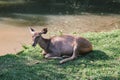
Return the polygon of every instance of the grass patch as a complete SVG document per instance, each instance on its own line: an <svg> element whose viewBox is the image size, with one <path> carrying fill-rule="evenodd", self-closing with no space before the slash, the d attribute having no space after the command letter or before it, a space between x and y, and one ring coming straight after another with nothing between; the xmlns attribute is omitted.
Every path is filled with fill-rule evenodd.
<svg viewBox="0 0 120 80"><path fill-rule="evenodd" d="M89 39L92 43L94 47L94 51L83 57L82 55L80 58L73 61L68 62L64 64L60 65L58 60L45 60L41 54L42 50L40 49L38 45L36 48L32 48L31 46L23 46L24 48L24 50L23 50L16 55L8 54L10 55L1 56L0 59L0 80L120 80L120 49L119 51L120 45L120 30L115 30L113 31L109 32L93 33L89 33L81 35Z"/></svg>

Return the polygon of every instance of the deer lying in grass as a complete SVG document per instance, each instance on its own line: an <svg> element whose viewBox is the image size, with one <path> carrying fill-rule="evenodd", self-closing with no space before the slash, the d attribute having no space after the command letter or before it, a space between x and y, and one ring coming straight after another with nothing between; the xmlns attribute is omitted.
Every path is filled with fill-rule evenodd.
<svg viewBox="0 0 120 80"><path fill-rule="evenodd" d="M76 58L80 55L84 55L90 52L91 50L92 52L92 46L90 42L84 38L80 37L76 37L68 35L56 36L49 38L51 39L46 39L42 37L42 34L46 34L47 32L47 28L45 28L39 32L36 32L34 29L30 28L30 30L33 35L32 37L34 42L33 42L32 46L35 47L37 43L38 45L39 43L40 47L44 50L43 56L44 55L45 58L52 59L62 59L60 62L61 63L62 63L72 60ZM67 58L63 59L63 57L64 56L68 56Z"/></svg>

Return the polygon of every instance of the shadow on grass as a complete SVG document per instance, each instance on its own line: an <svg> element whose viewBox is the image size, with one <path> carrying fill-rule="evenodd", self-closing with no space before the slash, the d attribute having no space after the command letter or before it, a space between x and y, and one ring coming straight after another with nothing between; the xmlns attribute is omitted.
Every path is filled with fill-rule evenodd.
<svg viewBox="0 0 120 80"><path fill-rule="evenodd" d="M107 60L111 58L104 52L100 50L94 50L87 55L85 57L83 56L84 59L89 60Z"/></svg>
<svg viewBox="0 0 120 80"><path fill-rule="evenodd" d="M104 77L100 77L99 79L104 80L120 80L120 76L113 77L111 76L108 76ZM95 80L97 80L99 78L95 78Z"/></svg>
<svg viewBox="0 0 120 80"><path fill-rule="evenodd" d="M70 61L66 63L64 64L66 65L63 64L65 68L67 63L67 65L72 65L70 64L74 65L74 66L79 64L80 65L84 64L87 65L91 66L92 67L93 66L100 67L99 63L97 66L97 64L95 65L91 63L94 63L96 61L104 61L112 59L113 58L111 58L104 52L99 50L95 50L93 51L88 54L84 56L81 56L76 59L72 61ZM103 63L103 65L104 65L104 64ZM101 64L101 66L102 66L102 65Z"/></svg>
<svg viewBox="0 0 120 80"><path fill-rule="evenodd" d="M36 64L36 60L34 60L22 57L23 56L15 55L7 55L0 57L0 80L17 80L15 79L20 80L54 80L52 79L57 80L59 77L59 80L63 80L65 77L65 75L61 73L57 72L57 68L56 68L52 65L47 63L41 62L38 64Z"/></svg>
<svg viewBox="0 0 120 80"><path fill-rule="evenodd" d="M0 80L32 80L62 80L69 78L68 76L69 72L69 69L74 71L72 73L73 75L75 70L76 71L78 69L83 69L88 68L86 69L96 68L100 68L104 66L107 67L112 65L104 63L105 59L106 60L112 59L104 52L99 50L95 50L89 54L85 56L82 56L75 60L67 62L68 63L62 64L58 64L59 62L59 60L46 60L42 58L44 57L39 56L39 58L34 58L37 54L37 56L40 55L39 53L33 54L35 52L28 51L27 54L23 52L20 53L22 54L16 55L10 55L1 56L0 59ZM100 75L101 79L110 79L110 77L101 77ZM103 62L101 63L96 63L96 61ZM72 74L71 77L74 77ZM68 73L65 72L68 71ZM114 79L116 78L111 78ZM80 72L79 74L81 74ZM24 55L25 54L27 55ZM67 75L67 78L66 77Z"/></svg>

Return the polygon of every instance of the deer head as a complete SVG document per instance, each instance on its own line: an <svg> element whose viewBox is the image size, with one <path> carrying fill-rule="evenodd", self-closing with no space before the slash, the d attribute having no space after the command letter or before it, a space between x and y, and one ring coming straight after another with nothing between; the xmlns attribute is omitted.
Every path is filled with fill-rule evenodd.
<svg viewBox="0 0 120 80"><path fill-rule="evenodd" d="M41 41L42 43L43 37L40 35L45 34L47 33L47 28L43 28L40 32L36 32L33 28L30 28L30 31L32 35L33 44L31 45L34 47Z"/></svg>

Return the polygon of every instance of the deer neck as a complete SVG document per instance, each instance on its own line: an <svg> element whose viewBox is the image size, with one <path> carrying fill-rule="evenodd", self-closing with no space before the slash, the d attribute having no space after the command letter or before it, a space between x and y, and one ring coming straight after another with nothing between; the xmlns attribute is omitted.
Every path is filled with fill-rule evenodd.
<svg viewBox="0 0 120 80"><path fill-rule="evenodd" d="M49 46L50 40L51 39L46 39L41 36L39 40L39 43L40 47L46 51Z"/></svg>

